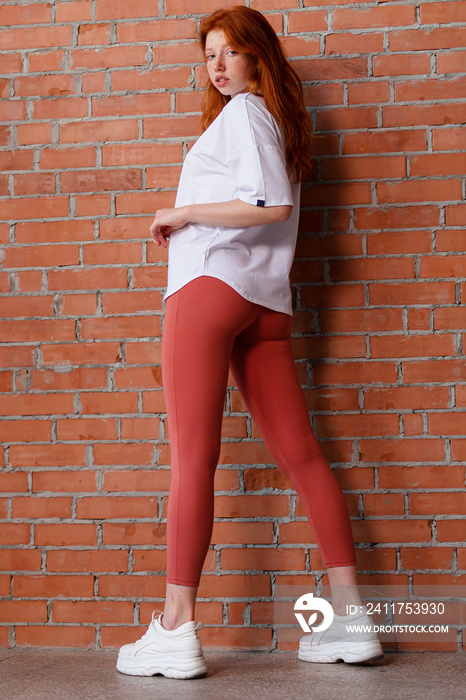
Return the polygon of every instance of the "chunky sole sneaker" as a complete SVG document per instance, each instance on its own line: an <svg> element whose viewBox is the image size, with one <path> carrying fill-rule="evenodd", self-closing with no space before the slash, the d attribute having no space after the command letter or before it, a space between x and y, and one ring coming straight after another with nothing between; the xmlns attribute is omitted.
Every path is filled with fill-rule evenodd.
<svg viewBox="0 0 466 700"><path fill-rule="evenodd" d="M161 613L156 619L154 612L149 628L142 638L132 644L123 645L120 649L117 661L117 670L125 675L150 676L160 674L168 678L189 679L207 675L207 668L197 631L203 624L190 621L173 630L167 630L161 626Z"/></svg>
<svg viewBox="0 0 466 700"><path fill-rule="evenodd" d="M322 632L313 633L301 638L299 645L298 660L319 663L334 663L341 661L348 663L359 663L383 658L384 654L380 643L372 627L372 622L368 614L364 612L345 616L334 615L334 619L330 627ZM360 626L364 626L368 631L356 628Z"/></svg>

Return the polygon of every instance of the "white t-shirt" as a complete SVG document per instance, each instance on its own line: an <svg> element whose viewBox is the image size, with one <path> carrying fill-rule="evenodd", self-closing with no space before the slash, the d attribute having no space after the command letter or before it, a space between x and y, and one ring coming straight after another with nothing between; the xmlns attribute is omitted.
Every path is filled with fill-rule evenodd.
<svg viewBox="0 0 466 700"><path fill-rule="evenodd" d="M288 221L245 228L191 224L171 233L169 247L168 281L165 299L195 278L206 275L222 280L251 302L292 315L289 275L294 256L297 234L300 198L300 184L291 184L287 174L282 135L277 123L266 107L263 98L250 93L241 93L230 100L207 130L202 134L186 156L179 183L175 208L190 204L223 202L239 198L244 202L259 206L293 205L293 209Z"/></svg>

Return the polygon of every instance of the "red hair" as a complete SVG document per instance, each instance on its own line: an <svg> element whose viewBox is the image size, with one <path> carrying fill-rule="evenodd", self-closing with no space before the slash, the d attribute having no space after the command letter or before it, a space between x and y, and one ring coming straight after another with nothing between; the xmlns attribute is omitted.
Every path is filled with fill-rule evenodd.
<svg viewBox="0 0 466 700"><path fill-rule="evenodd" d="M222 29L232 48L251 57L255 65L255 69L247 85L247 90L252 93L262 95L266 106L281 128L284 137L285 155L289 175L297 182L304 180L311 170L312 164L310 152L311 129L311 119L305 107L302 85L299 76L289 62L281 44L273 28L261 13L249 7L237 6L228 9L221 9L206 17L201 21L199 37L201 48L205 52L207 34L214 29ZM230 98L221 94L209 80L203 103L202 125L203 131L213 122Z"/></svg>

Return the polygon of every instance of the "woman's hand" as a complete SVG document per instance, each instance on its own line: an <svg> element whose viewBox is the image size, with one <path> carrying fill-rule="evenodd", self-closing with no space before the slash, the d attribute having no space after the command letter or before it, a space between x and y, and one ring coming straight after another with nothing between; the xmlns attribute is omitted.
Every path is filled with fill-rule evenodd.
<svg viewBox="0 0 466 700"><path fill-rule="evenodd" d="M180 208L166 209L161 209L157 211L153 222L150 227L150 232L155 242L160 246L167 247L168 239L172 231L182 228L188 223L184 211L184 207L178 207Z"/></svg>

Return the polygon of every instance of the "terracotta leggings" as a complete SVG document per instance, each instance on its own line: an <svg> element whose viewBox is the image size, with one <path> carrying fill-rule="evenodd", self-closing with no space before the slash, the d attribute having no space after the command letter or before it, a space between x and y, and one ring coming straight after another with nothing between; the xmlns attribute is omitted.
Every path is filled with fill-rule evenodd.
<svg viewBox="0 0 466 700"><path fill-rule="evenodd" d="M346 503L339 485L313 434L305 401L295 368L291 343L291 316L249 302L224 282L212 277L203 276L192 281L167 299L162 346L163 383L168 417L172 472L167 515L167 583L198 587L212 533L214 512L214 476L219 457L223 411L230 364L236 384L276 464L288 478L301 500L326 567L356 565L354 545Z"/></svg>

